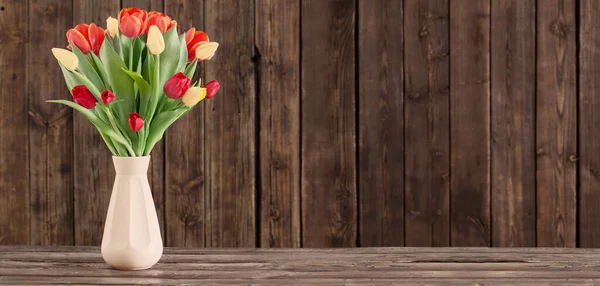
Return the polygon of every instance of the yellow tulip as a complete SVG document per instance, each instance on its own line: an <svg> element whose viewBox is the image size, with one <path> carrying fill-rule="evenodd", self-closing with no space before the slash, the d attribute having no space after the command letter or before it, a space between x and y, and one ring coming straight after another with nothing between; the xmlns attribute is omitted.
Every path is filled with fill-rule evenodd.
<svg viewBox="0 0 600 286"><path fill-rule="evenodd" d="M148 33L147 42L147 46L150 52L155 55L161 54L164 50L165 49L165 45L163 37L161 32L157 26L156 25L152 25L149 29Z"/></svg>
<svg viewBox="0 0 600 286"><path fill-rule="evenodd" d="M59 63L69 70L74 71L78 68L78 61L77 56L70 51L66 50L67 49L56 48L52 48L52 52L55 57Z"/></svg>
<svg viewBox="0 0 600 286"><path fill-rule="evenodd" d="M118 27L118 20L112 17L108 17L106 21L107 23L107 31L110 37L115 37L118 33L119 28Z"/></svg>
<svg viewBox="0 0 600 286"><path fill-rule="evenodd" d="M206 97L206 88L198 87L190 87L185 93L182 98L182 101L185 105L189 107L193 106Z"/></svg>
<svg viewBox="0 0 600 286"><path fill-rule="evenodd" d="M200 60L210 60L214 55L219 45L217 42L206 42L202 44L196 49L196 58Z"/></svg>

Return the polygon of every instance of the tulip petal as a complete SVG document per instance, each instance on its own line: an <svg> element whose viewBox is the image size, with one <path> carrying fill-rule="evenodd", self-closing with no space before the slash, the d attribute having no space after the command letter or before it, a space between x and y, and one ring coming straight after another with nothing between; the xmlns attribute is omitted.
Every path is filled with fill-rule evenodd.
<svg viewBox="0 0 600 286"><path fill-rule="evenodd" d="M198 58L198 60L210 60L214 55L219 45L217 42L203 42L196 50L196 58Z"/></svg>
<svg viewBox="0 0 600 286"><path fill-rule="evenodd" d="M163 90L168 97L173 99L177 99L184 95L190 85L190 79L186 75L181 72L178 72L171 77L164 85Z"/></svg>
<svg viewBox="0 0 600 286"><path fill-rule="evenodd" d="M185 93L182 98L182 101L186 106L191 107L198 103L200 101L205 98L206 94L206 88L196 87L190 87Z"/></svg>
<svg viewBox="0 0 600 286"><path fill-rule="evenodd" d="M157 26L156 25L152 25L149 29L148 33L147 42L147 46L151 53L155 55L161 54L164 51L165 47L165 43L161 32Z"/></svg>
<svg viewBox="0 0 600 286"><path fill-rule="evenodd" d="M102 28L98 27L93 23L91 23L89 27L89 34L91 50L97 55L99 54L99 51L104 39L104 31Z"/></svg>
<svg viewBox="0 0 600 286"><path fill-rule="evenodd" d="M209 42L209 38L207 34L205 32L201 31L196 31L194 34L193 38L191 41L191 43L207 42Z"/></svg>
<svg viewBox="0 0 600 286"><path fill-rule="evenodd" d="M134 132L138 132L144 125L144 121L140 115L140 114L136 112L131 112L128 118L128 122L130 129Z"/></svg>
<svg viewBox="0 0 600 286"><path fill-rule="evenodd" d="M220 86L219 82L217 80L213 80L209 82L203 87L206 88L207 93L206 96L207 100L208 99L212 98L216 93L219 90Z"/></svg>
<svg viewBox="0 0 600 286"><path fill-rule="evenodd" d="M132 38L140 35L141 33L142 27L142 23L140 19L136 17L128 15L126 15L120 20L119 25L119 29L122 34L130 38Z"/></svg>
<svg viewBox="0 0 600 286"><path fill-rule="evenodd" d="M192 40L194 36L196 30L195 28L191 28L186 32L185 36L186 44L189 44Z"/></svg>
<svg viewBox="0 0 600 286"><path fill-rule="evenodd" d="M114 18L110 17L108 17L106 21L107 23L107 29L109 36L114 37L117 35L118 31L118 20Z"/></svg>
<svg viewBox="0 0 600 286"><path fill-rule="evenodd" d="M78 64L78 60L76 55L69 51L64 49L57 48L53 48L52 51L53 54L60 64L61 64L67 69L71 71L75 71L77 68Z"/></svg>
<svg viewBox="0 0 600 286"><path fill-rule="evenodd" d="M167 30L167 26L168 22L166 22L164 17L155 14L148 17L145 23L144 32L146 34L148 34L150 27L154 25L157 26L161 33L163 33Z"/></svg>
<svg viewBox="0 0 600 286"><path fill-rule="evenodd" d="M86 24L78 24L74 29L80 32L85 38L85 39L89 41L89 34L88 36L89 26Z"/></svg>
<svg viewBox="0 0 600 286"><path fill-rule="evenodd" d="M76 45L83 52L81 53L87 54L90 50L91 48L88 41L83 35L82 33L75 29L71 29L67 32L66 36L69 42L70 42ZM87 30L86 33L87 35Z"/></svg>

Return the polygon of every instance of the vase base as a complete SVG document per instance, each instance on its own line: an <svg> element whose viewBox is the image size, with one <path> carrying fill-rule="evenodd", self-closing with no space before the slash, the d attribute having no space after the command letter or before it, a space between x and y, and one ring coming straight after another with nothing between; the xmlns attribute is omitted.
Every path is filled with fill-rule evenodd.
<svg viewBox="0 0 600 286"><path fill-rule="evenodd" d="M149 266L136 268L121 267L111 266L113 269L125 271L132 271L145 270L149 269L154 265Z"/></svg>

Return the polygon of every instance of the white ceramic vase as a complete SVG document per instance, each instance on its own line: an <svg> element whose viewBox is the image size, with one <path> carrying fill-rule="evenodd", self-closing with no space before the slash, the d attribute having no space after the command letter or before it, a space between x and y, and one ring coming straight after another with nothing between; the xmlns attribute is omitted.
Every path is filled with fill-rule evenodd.
<svg viewBox="0 0 600 286"><path fill-rule="evenodd" d="M163 246L156 211L147 176L147 172L151 156L137 157L121 157L113 156L113 159L116 175L105 223L101 249L101 254L106 263L115 268L123 270L137 270L148 269L158 262L163 253Z"/></svg>

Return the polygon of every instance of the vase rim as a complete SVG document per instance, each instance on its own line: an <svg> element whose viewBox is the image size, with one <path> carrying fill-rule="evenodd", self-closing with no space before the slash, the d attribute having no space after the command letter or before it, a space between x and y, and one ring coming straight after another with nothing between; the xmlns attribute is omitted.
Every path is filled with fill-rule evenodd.
<svg viewBox="0 0 600 286"><path fill-rule="evenodd" d="M124 158L122 159L127 158L137 159L144 158L150 158L151 156L152 155L140 156L120 156L112 155L113 158L120 158L118 159Z"/></svg>

